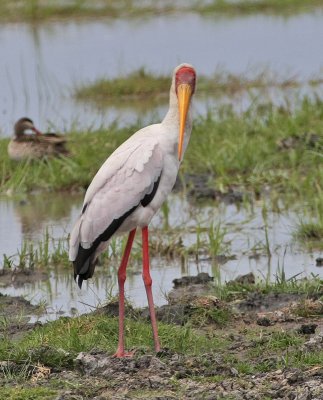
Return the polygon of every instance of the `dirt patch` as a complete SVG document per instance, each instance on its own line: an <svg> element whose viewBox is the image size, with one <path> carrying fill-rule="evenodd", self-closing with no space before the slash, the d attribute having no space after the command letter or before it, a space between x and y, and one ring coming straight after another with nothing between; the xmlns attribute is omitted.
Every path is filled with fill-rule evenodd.
<svg viewBox="0 0 323 400"><path fill-rule="evenodd" d="M4 287L11 286L15 288L18 288L30 283L41 281L48 279L48 273L43 271L38 270L24 269L15 268L14 270L8 269L0 269L0 287Z"/></svg>
<svg viewBox="0 0 323 400"><path fill-rule="evenodd" d="M323 367L318 356L323 350L323 305L320 297L281 293L259 293L252 275L241 276L228 284L231 291L245 283L250 289L241 298L228 301L221 300L215 296L212 278L206 274L175 280L169 303L155 310L159 321L187 326L205 337L215 338L216 346L208 347L198 355L184 354L165 348L155 355L144 347L138 349L132 358L118 359L100 350L79 353L75 351L68 352L60 348L55 348L48 343L29 351L29 365L5 361L0 362L0 379L8 383L9 370L12 374L10 385L16 385L15 377L22 371L27 374L23 387L43 387L54 388L57 392L56 400L78 399L82 400L133 399L205 399L209 400L226 399L248 400L257 399L323 400ZM33 312L35 308L21 298L9 298L1 296L11 313L18 312L16 303ZM118 317L118 302L111 302L94 313ZM148 317L148 309L139 310L127 305L126 314L137 320ZM313 357L313 362L298 362L299 357Z"/></svg>
<svg viewBox="0 0 323 400"><path fill-rule="evenodd" d="M4 321L0 326L0 337L5 335L10 336L10 338L18 338L26 332L36 327L34 323L29 323L31 317L40 312L41 312L40 308L31 304L30 302L21 297L12 297L0 294L0 318Z"/></svg>
<svg viewBox="0 0 323 400"><path fill-rule="evenodd" d="M271 311L279 309L283 307L287 306L293 302L305 297L304 295L283 293L272 293L266 294L255 292L248 294L246 299L240 301L236 306L239 310L243 312L258 312Z"/></svg>
<svg viewBox="0 0 323 400"><path fill-rule="evenodd" d="M80 353L75 360L76 371L73 372L73 381L77 382L82 379L93 387L93 380L98 387L93 397L81 397L95 400L116 399L137 399L144 398L160 400L173 399L241 399L323 399L323 368L318 366L303 371L293 368L280 369L267 373L259 373L252 375L239 374L235 368L228 366L222 357L215 354L205 354L198 357L189 357L174 353L162 352L156 356L150 355L139 356L132 359L117 359L110 357L103 353ZM69 390L59 396L59 400L65 400L70 399L77 394L82 396L82 390Z"/></svg>

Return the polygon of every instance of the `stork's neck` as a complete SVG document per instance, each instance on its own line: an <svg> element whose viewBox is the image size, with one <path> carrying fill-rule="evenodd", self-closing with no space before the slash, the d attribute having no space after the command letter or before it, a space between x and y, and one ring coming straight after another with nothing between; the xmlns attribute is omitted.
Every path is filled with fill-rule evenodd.
<svg viewBox="0 0 323 400"><path fill-rule="evenodd" d="M174 84L172 84L170 91L169 109L167 113L162 122L162 124L168 129L165 131L169 132L170 139L177 147L179 138L179 123L180 125L179 117L179 113L178 100L177 96L175 92ZM183 147L183 156L189 141L192 129L192 119L191 104L187 114Z"/></svg>

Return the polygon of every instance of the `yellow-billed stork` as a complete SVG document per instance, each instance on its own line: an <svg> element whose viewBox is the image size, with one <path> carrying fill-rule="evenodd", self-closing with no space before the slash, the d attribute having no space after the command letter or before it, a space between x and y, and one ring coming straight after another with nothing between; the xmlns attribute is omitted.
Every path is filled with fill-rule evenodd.
<svg viewBox="0 0 323 400"><path fill-rule="evenodd" d="M148 225L155 214L159 209L174 186L182 158L188 144L192 128L191 105L191 98L195 91L196 81L196 71L190 64L181 64L175 68L170 89L170 99L169 110L161 123L148 126L135 133L111 154L99 170L88 188L85 197L81 214L75 224L70 236L70 247L69 256L74 265L74 276L81 288L82 281L92 277L99 254L105 250L112 235L129 232L128 240L118 272L119 298L119 342L115 357L126 357L132 355L124 350L124 285L126 278L126 269L137 227L142 230L143 279L147 295L156 353L160 350L156 319L152 294L152 281L149 270Z"/></svg>

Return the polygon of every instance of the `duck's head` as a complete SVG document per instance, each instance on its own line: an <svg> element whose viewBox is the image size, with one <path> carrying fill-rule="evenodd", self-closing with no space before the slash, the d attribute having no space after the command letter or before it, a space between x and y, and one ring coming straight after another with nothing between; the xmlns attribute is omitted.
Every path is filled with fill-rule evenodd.
<svg viewBox="0 0 323 400"><path fill-rule="evenodd" d="M14 134L16 138L18 138L27 134L28 132L26 131L33 131L36 135L40 135L42 134L34 125L33 121L30 119L26 117L22 117L24 118L21 118L15 123L14 128Z"/></svg>

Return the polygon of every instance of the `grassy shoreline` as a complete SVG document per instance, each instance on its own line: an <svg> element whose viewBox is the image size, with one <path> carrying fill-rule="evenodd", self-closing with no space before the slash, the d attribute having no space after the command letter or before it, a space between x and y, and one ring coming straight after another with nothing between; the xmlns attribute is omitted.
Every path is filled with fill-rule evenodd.
<svg viewBox="0 0 323 400"><path fill-rule="evenodd" d="M113 79L102 78L91 83L85 84L75 88L73 95L78 100L88 102L92 102L98 106L103 106L116 101L123 102L127 100L138 100L150 102L162 98L168 99L170 81L169 76L161 75L157 76L147 71L142 67L126 76ZM251 78L250 74L235 75L224 71L217 71L210 77L201 76L198 80L198 91L199 95L204 95L221 96L226 95L231 96L241 92L253 89L264 89L277 88L281 89L298 88L307 85L313 87L323 84L323 78L320 74L305 82L299 80L296 75L282 76L278 76L269 70L265 70L254 71Z"/></svg>
<svg viewBox="0 0 323 400"><path fill-rule="evenodd" d="M322 137L323 125L323 103L320 99L310 100L305 98L294 112L286 108L260 104L241 114L236 114L229 108L224 109L218 116L210 116L195 118L191 141L181 169L181 174L209 174L209 185L223 191L233 186L259 193L266 187L287 195L292 191L294 198L306 199L321 198L323 177ZM9 160L7 153L8 139L0 139L0 193L6 194L32 191L37 189L52 190L77 190L86 188L101 165L116 147L140 127L136 125L121 129L113 125L108 129L95 132L72 132L67 135L71 158L57 158L17 163Z"/></svg>
<svg viewBox="0 0 323 400"><path fill-rule="evenodd" d="M152 339L149 321L132 311L133 316L126 319L126 349L138 349L133 359L117 360L110 357L117 346L118 318L110 315L109 308L104 308L93 313L72 318L61 318L53 322L35 326L15 339L11 337L9 319L0 326L1 339L0 344L0 381L7 396L18 396L21 400L53 398L68 389L67 395L82 394L87 398L92 398L106 388L115 389L115 374L125 381L138 372L129 366L154 359L153 376L160 375L169 389L179 395L183 389L181 384L189 380L205 384L202 388L207 391L209 382L220 383L228 378L238 382L269 374L266 383L271 382L271 374L277 375L278 371L298 371L299 375L323 366L323 348L305 347L310 335L302 333L300 326L311 327L313 323L322 324L323 309L320 300L322 293L322 281L314 277L312 281L301 281L277 282L270 285L260 283L255 285L227 284L220 288L213 287L215 296L222 295L216 303L213 295L196 297L194 306L187 304L193 313L188 321L182 326L159 321L159 332L163 350L157 357L151 350ZM266 302L266 294L276 293L284 298L293 292L301 297L290 297L294 302L284 308L277 303L281 317L275 319L275 313L262 312L261 321L272 322L264 326L255 312L241 312L236 309L238 300L260 298L262 292ZM92 364L86 369L86 363L90 359L103 361ZM73 374L73 385L67 385L68 374ZM104 375L105 368L109 368L109 380ZM170 373L163 375L163 371L170 368ZM134 394L134 387L130 385L130 393ZM89 380L85 388L83 380ZM227 319L220 318L224 312ZM273 395L265 398L278 398ZM148 391L154 389L148 386ZM153 375L147 371L149 377Z"/></svg>
<svg viewBox="0 0 323 400"><path fill-rule="evenodd" d="M108 17L109 18L136 18L149 17L158 14L184 13L193 12L208 16L217 15L226 15L231 16L263 13L286 16L323 8L323 0L286 0L282 2L278 0L241 0L237 2L233 2L228 0L215 0L212 2L197 1L185 6L181 2L180 6L173 2L158 3L158 7L153 1L143 3L133 0L127 0L119 1L115 0L87 1L77 0L66 2L57 2L50 0L26 0L15 2L7 0L0 1L0 20L4 22L26 22L39 23L50 20L84 19Z"/></svg>

